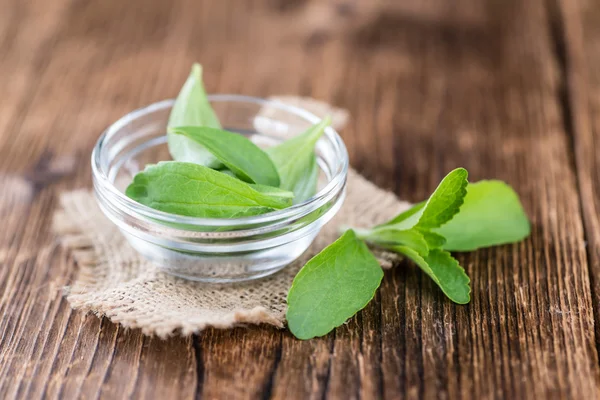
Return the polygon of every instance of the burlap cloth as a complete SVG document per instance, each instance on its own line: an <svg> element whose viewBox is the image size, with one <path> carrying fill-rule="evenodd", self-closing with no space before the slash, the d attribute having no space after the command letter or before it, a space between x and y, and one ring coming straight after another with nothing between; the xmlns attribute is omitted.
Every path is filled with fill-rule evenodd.
<svg viewBox="0 0 600 400"><path fill-rule="evenodd" d="M61 208L55 212L54 228L65 247L71 251L79 269L72 285L65 288L66 298L74 309L91 312L129 328L139 328L146 334L164 337L174 334L187 335L201 331L207 327L230 328L237 325L266 323L279 327L284 327L287 292L297 271L312 257L337 238L340 225L347 225L367 227L382 222L407 208L410 204L398 200L393 194L379 188L350 169L348 177L347 197L340 211L321 231L311 246L297 261L271 277L239 284L206 284L184 280L164 273L140 256L127 242L116 227L101 212L90 190L79 190L63 193L60 198ZM332 113L337 129L345 124L347 113L306 99L296 100L317 114ZM381 253L378 255L383 267L389 267L394 259L393 255Z"/></svg>

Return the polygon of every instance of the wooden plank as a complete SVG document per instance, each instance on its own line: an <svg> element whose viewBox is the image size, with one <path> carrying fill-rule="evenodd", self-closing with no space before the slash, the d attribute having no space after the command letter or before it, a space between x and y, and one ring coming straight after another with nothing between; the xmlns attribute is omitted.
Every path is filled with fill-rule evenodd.
<svg viewBox="0 0 600 400"><path fill-rule="evenodd" d="M161 37L160 16L170 24L169 7L158 1L146 3L149 9L141 13L134 3L104 2L101 9L91 3L69 2L56 19L56 32L42 29L53 14L36 15L34 20L23 19L23 29L35 31L35 23L40 24L39 39L52 52L32 65L22 46L25 36L20 36L0 65L1 70L37 68L18 92L25 96L26 107L17 107L8 118L13 130L2 129L0 148L3 191L0 209L5 223L0 242L2 261L0 290L2 315L0 323L0 398L114 398L125 394L139 397L192 398L196 390L196 361L191 339L176 339L165 342L145 338L139 331L126 331L105 320L72 312L62 297L62 288L73 276L74 264L65 252L59 249L49 227L59 190L90 185L89 153L98 135L110 122L127 111L165 95L147 83L157 81L152 75L160 72L169 61L169 51L184 52L184 48L173 49L173 43ZM50 167L69 159L75 162L62 183L57 185L38 180ZM157 47L149 53L144 51L145 44ZM3 73L2 84L8 84L10 76Z"/></svg>
<svg viewBox="0 0 600 400"><path fill-rule="evenodd" d="M578 185L585 228L587 252L590 265L590 272L594 305L596 346L600 349L600 285L600 74L598 67L600 60L600 27L598 23L600 16L600 6L597 2L587 1L560 1L560 9L565 40L564 47L566 61L567 97L572 127L572 137L575 151L574 160L577 170Z"/></svg>
<svg viewBox="0 0 600 400"><path fill-rule="evenodd" d="M421 352L413 357L422 367L407 369L405 392L431 397L437 393L488 398L568 397L581 398L597 396L597 355L593 346L591 300L582 226L574 171L570 163L569 139L565 128L558 91L560 78L547 11L543 2L504 2L504 7L486 10L478 30L476 25L447 36L432 61L432 67L424 72L424 76L440 76L444 86L436 125L430 134L429 159L435 163L419 175L440 178L441 173L461 165L470 169L471 179L500 178L512 184L519 193L532 220L532 237L524 243L481 251L459 257L472 279L472 303L465 307L456 307L446 302L424 282L419 296L406 296L407 312L415 322L415 339L406 343L406 348L416 347ZM428 157L428 153L415 153L415 157Z"/></svg>
<svg viewBox="0 0 600 400"><path fill-rule="evenodd" d="M521 4L514 2L501 6L495 3L477 13L454 6L447 9L438 29L431 28L428 22L393 20L395 29L370 27L344 51L330 42L311 50L316 58L331 48L346 61L337 68L345 85L334 98L352 111L353 123L343 134L354 162L368 175L386 182L407 198L418 200L427 194L448 170L459 165L467 165L475 180L495 176L511 182L521 194L534 223L534 235L526 243L460 256L474 280L473 304L462 308L448 303L432 283L407 264L387 275L380 293L381 300L333 334L310 345L292 343L284 334L282 355L275 372L274 394L277 398L319 396L324 392L332 397L349 398L381 394L388 398L425 396L476 397L592 397L597 394L597 355L592 343L589 280L574 172L569 162L569 139L565 128L558 91L560 74L554 52L555 42L544 3ZM375 105L381 97L392 101L375 110ZM316 70L313 82L327 83ZM388 145L391 136L396 137L395 149ZM386 36L394 34L396 41L386 42ZM361 41L377 39L365 48ZM234 379L225 379L224 385L235 385ZM385 56L386 64L374 60ZM396 160L389 169L390 159Z"/></svg>
<svg viewBox="0 0 600 400"><path fill-rule="evenodd" d="M260 397L271 390L270 375L277 365L281 356L279 343L281 332L271 327L252 328L239 328L227 331L211 330L201 335L201 348L203 371L201 379L201 397L210 399L219 398L252 399Z"/></svg>
<svg viewBox="0 0 600 400"><path fill-rule="evenodd" d="M446 301L432 283L407 264L391 272L381 288L381 371L385 397L537 397L560 396L577 398L597 396L597 355L593 345L591 302L586 255L574 172L570 162L569 140L559 99L560 73L554 51L556 45L544 2L492 2L475 14L466 2L448 6L438 25L417 18L387 17L366 29L357 39L369 45L345 59L348 73L343 81L352 97L342 98L354 117L349 141L356 163L371 176L382 170L373 157L380 137L384 155L393 131L395 142L395 178L398 193L416 202L427 195L447 170L463 164L471 171L473 181L486 177L502 178L515 186L533 220L533 237L521 244L477 252L460 258L473 279L473 302L468 306L455 306ZM335 332L328 394L355 397L359 355L336 357L338 348L360 349L360 337L347 330L357 327L355 321ZM390 91L396 94L390 107L396 111L391 122L372 125L373 98L389 98ZM385 55L386 67L369 61ZM379 384L377 373L361 381ZM382 93L372 94L378 86L372 80L382 82Z"/></svg>
<svg viewBox="0 0 600 400"><path fill-rule="evenodd" d="M39 80L39 72L51 56L51 40L58 29L63 13L69 2L68 0L56 0L49 2L41 2L25 0L5 0L0 3L2 10L0 17L0 53L2 57L0 61L0 90L3 95L0 101L0 142L11 135L6 134L15 129L14 124L19 116L26 112L29 105L29 98L36 90L36 84Z"/></svg>

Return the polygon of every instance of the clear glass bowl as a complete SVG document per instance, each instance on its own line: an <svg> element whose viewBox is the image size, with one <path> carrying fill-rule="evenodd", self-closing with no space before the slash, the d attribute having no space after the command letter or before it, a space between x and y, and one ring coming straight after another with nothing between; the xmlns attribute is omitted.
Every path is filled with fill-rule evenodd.
<svg viewBox="0 0 600 400"><path fill-rule="evenodd" d="M120 230L128 241L138 252L168 273L192 280L221 283L254 279L275 273L299 257L309 246L324 224L328 222L340 208L344 198L349 156L343 142L335 130L329 127L317 144L316 149L320 170L319 191L315 196L304 203L263 215L231 219L194 218L161 212L142 205L125 196L124 190L137 172L143 170L146 164L171 159L166 142L166 125L174 100L166 100L129 113L110 126L100 137L92 153L93 180L96 198L103 212ZM320 120L316 116L304 110L275 101L235 95L212 95L209 99L224 128L245 135L262 147L267 147L300 133Z"/></svg>

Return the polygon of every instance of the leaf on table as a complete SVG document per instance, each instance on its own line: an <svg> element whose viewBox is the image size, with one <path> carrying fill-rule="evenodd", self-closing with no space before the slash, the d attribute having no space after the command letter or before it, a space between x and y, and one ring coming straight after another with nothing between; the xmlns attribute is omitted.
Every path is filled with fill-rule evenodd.
<svg viewBox="0 0 600 400"><path fill-rule="evenodd" d="M126 190L126 195L134 200L151 208L170 213L195 217L224 218L234 218L262 214L287 207L290 199L285 199L275 196L270 196L255 190L248 184L215 170L193 163L171 161L158 163L147 168L135 176L133 181Z"/></svg>
<svg viewBox="0 0 600 400"><path fill-rule="evenodd" d="M411 220L414 218L414 223L410 222L404 224L408 226L412 224L411 227L415 225L418 220L418 217L412 217L416 214L420 213L427 203L427 201L423 201L414 205L408 209L402 212L390 220L377 226L380 227L391 225L399 224L399 223L411 218Z"/></svg>
<svg viewBox="0 0 600 400"><path fill-rule="evenodd" d="M466 193L468 171L463 168L457 168L449 173L442 181L427 202L418 221L417 226L421 228L429 229L441 226L451 220L459 211Z"/></svg>
<svg viewBox="0 0 600 400"><path fill-rule="evenodd" d="M425 230L420 230L420 232L423 236L425 240L427 243L428 248L432 249L437 248L442 248L446 242L446 241L445 237L441 235L431 231Z"/></svg>
<svg viewBox="0 0 600 400"><path fill-rule="evenodd" d="M454 251L470 251L480 248L520 241L530 235L530 224L521 204L518 196L512 188L504 182L496 180L486 180L468 185L464 202L458 214L448 223L434 230L447 239L443 249Z"/></svg>
<svg viewBox="0 0 600 400"><path fill-rule="evenodd" d="M186 137L194 143L201 145L222 163L239 178L247 182L279 187L280 182L279 174L271 158L255 144L243 135L214 128L195 126L182 126L170 128L168 133Z"/></svg>
<svg viewBox="0 0 600 400"><path fill-rule="evenodd" d="M438 249L432 249L426 257L423 257L414 250L405 246L398 246L393 250L404 255L416 263L426 274L430 276L433 280L442 290L447 297L454 302L460 304L467 304L470 300L470 280L464 270L459 264L457 260L453 258L449 252Z"/></svg>
<svg viewBox="0 0 600 400"><path fill-rule="evenodd" d="M426 256L429 251L429 247L423 233L416 229L400 230L392 226L369 230L355 230L359 238L364 240L379 247L392 249L398 246L408 246L422 256Z"/></svg>
<svg viewBox="0 0 600 400"><path fill-rule="evenodd" d="M412 208L402 213L383 225L389 226L392 225L401 230L409 229L413 227L417 227L421 229L431 229L436 228L450 221L459 211L466 193L468 172L463 168L457 168L449 173L441 182L433 193L425 203L419 203Z"/></svg>
<svg viewBox="0 0 600 400"><path fill-rule="evenodd" d="M343 323L368 304L380 284L383 274L380 265L364 243L357 237L353 231L349 230L338 239L310 260L295 277L287 298L288 302L287 320L289 328L294 335L301 339L308 339L326 334Z"/></svg>
<svg viewBox="0 0 600 400"><path fill-rule="evenodd" d="M207 97L202 78L202 67L198 64L194 64L190 74L177 97L169 118L168 127L187 126L205 126L220 129L221 125ZM168 145L170 153L174 160L179 161L195 163L213 168L219 168L221 164L210 152L201 145L184 136L167 133Z"/></svg>

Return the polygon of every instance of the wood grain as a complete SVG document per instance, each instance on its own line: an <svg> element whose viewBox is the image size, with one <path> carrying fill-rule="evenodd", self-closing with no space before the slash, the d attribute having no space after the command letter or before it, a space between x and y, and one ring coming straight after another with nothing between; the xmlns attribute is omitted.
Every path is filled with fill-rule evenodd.
<svg viewBox="0 0 600 400"><path fill-rule="evenodd" d="M0 0L0 91L0 209L0 398L341 398L600 398L600 368L598 360L600 304L600 138L600 76L595 67L600 61L600 7L592 1L404 1L401 6L340 6L340 2L318 2L334 20L323 29L308 2L275 0L163 1ZM499 177L516 188L532 221L533 235L522 243L458 255L472 279L472 302L466 306L452 305L429 279L407 262L388 272L373 303L329 336L302 343L286 332L266 327L243 327L228 331L209 330L196 337L161 340L126 331L107 320L71 311L60 292L78 270L48 229L59 191L90 185L89 154L100 132L119 116L137 107L174 95L196 59L204 64L208 91L262 96L281 94L312 96L349 109L353 120L342 133L354 166L375 182L414 202L426 197L448 170L461 165L469 169L471 180Z"/></svg>
<svg viewBox="0 0 600 400"><path fill-rule="evenodd" d="M600 62L600 30L597 22L600 17L600 5L593 2L583 2L580 7L563 0L560 4L560 10L564 22L563 27L565 43L566 94L572 119L571 133L575 152L574 159L577 171L579 189L586 236L586 246L590 269L595 320L600 321L600 74L597 67ZM597 348L600 348L600 323L595 325Z"/></svg>

